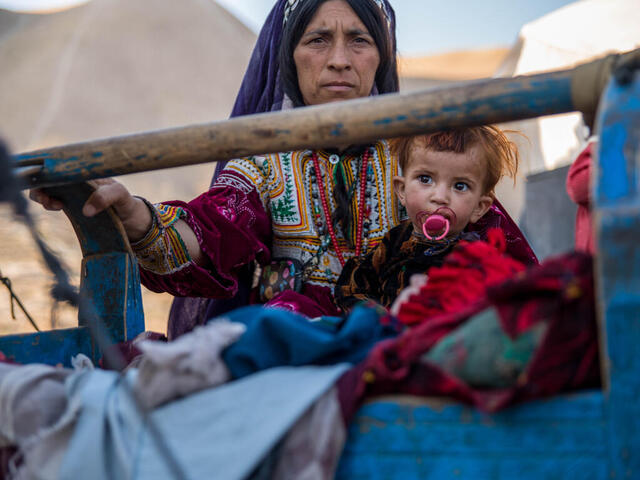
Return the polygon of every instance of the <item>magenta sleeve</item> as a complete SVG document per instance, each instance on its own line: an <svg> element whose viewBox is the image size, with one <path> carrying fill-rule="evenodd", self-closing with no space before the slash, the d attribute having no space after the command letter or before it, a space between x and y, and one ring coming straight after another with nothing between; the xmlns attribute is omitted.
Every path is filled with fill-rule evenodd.
<svg viewBox="0 0 640 480"><path fill-rule="evenodd" d="M249 191L228 185L213 186L210 190L188 203L177 201L163 202L163 204L181 207L185 213L183 218L193 230L203 253L209 259L209 264L204 268L190 261L177 271L167 274L157 274L141 269L141 278L144 285L151 290L157 292L167 292L177 296L194 296L214 298L225 298L233 296L237 292L239 270L256 260L260 263L266 263L270 260L271 237L271 225L270 218L257 191L253 189Z"/></svg>

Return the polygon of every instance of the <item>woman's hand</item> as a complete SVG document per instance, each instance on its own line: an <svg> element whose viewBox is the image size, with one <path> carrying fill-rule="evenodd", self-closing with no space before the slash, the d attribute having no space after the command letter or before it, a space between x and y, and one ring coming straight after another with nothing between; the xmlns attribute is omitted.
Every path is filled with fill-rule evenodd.
<svg viewBox="0 0 640 480"><path fill-rule="evenodd" d="M427 283L428 278L426 274L415 274L411 276L409 286L402 290L396 299L391 306L390 313L394 316L398 315L403 304L407 302L412 295L419 293L420 289Z"/></svg>
<svg viewBox="0 0 640 480"><path fill-rule="evenodd" d="M41 204L46 210L55 211L62 210L64 206L62 202L55 198L51 197L43 192L41 188L39 188L29 190L29 198L34 201Z"/></svg>
<svg viewBox="0 0 640 480"><path fill-rule="evenodd" d="M89 197L83 206L82 213L88 217L94 216L110 207L114 208L116 214L120 219L130 241L134 242L144 237L151 227L152 221L151 213L142 199L132 196L122 184L109 178L87 182L96 189ZM59 210L63 208L63 202L47 195L41 189L32 189L29 195L31 199L42 204L46 210Z"/></svg>

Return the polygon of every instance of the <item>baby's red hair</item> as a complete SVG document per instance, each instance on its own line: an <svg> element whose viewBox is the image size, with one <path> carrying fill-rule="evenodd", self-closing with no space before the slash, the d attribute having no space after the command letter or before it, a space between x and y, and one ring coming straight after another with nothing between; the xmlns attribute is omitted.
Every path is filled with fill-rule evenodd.
<svg viewBox="0 0 640 480"><path fill-rule="evenodd" d="M514 142L510 141L502 130L494 126L477 126L475 127L462 127L448 129L433 133L408 137L393 139L391 143L393 153L397 156L400 168L405 172L411 161L411 150L417 147L440 152L447 151L458 153L464 153L477 145L483 153L487 166L483 194L493 195L495 187L500 179L505 175L515 180L519 161L517 148Z"/></svg>

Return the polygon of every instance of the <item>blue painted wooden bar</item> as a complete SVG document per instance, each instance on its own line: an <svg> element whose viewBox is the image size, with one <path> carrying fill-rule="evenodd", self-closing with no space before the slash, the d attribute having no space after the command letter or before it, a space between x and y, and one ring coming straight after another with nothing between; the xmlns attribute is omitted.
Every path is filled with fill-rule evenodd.
<svg viewBox="0 0 640 480"><path fill-rule="evenodd" d="M97 315L105 327L111 342L118 342L133 338L145 329L138 268L120 221L110 210L90 219L80 214L84 202L93 189L87 184L76 184L50 190L50 192L65 202L65 212L69 218L78 237L83 255L81 270L81 295L85 295L92 305L91 312L79 311L79 328L29 334L23 334L0 337L0 350L11 360L21 363L39 362L48 364L70 366L71 356L84 353L97 363L102 354L91 339L87 327L87 315Z"/></svg>
<svg viewBox="0 0 640 480"><path fill-rule="evenodd" d="M549 400L526 403L497 414L487 415L462 405L430 402L403 397L375 400L361 408L349 430L349 438L336 474L339 479L539 479L640 479L640 247L640 197L638 183L640 176L640 74L636 73L633 83L626 85L610 82L600 106L597 128L600 137L595 192L595 214L598 233L597 282L603 367L604 390L559 396Z"/></svg>

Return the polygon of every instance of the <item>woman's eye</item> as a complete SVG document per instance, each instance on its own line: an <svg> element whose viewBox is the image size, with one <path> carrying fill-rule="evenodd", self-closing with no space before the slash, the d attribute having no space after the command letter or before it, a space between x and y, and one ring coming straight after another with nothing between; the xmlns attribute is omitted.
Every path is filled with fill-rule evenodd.
<svg viewBox="0 0 640 480"><path fill-rule="evenodd" d="M469 186L467 183L463 182L456 182L454 186L455 190L463 192L469 190Z"/></svg>
<svg viewBox="0 0 640 480"><path fill-rule="evenodd" d="M366 44L366 45L370 44L370 42L367 38L363 37L358 37L354 38L354 43L359 44Z"/></svg>
<svg viewBox="0 0 640 480"><path fill-rule="evenodd" d="M418 178L419 181L424 184L428 184L432 182L432 177L429 175L419 175Z"/></svg>

